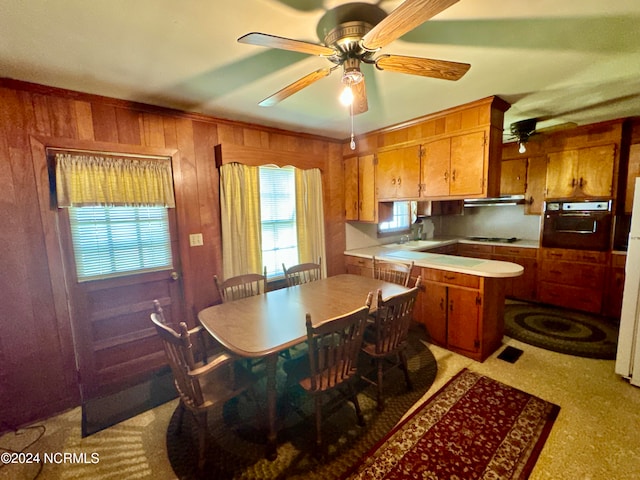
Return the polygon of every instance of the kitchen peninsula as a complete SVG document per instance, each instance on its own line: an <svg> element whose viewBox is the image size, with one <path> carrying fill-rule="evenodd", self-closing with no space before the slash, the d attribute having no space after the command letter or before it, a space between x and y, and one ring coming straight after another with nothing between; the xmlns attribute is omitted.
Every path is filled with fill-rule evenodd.
<svg viewBox="0 0 640 480"><path fill-rule="evenodd" d="M412 283L419 274L422 278L422 285L414 312L414 319L425 327L432 342L473 359L482 362L501 346L504 329L504 315L505 283L511 278L522 275L524 268L515 263L443 254L449 245L455 245L458 240L421 240L403 244L381 245L345 251L347 272L371 276L373 256L393 261L414 262Z"/></svg>

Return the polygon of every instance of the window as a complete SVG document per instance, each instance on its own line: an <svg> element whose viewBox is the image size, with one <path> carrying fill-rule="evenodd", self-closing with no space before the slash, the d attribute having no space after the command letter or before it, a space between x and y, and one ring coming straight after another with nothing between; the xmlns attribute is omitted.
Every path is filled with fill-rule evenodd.
<svg viewBox="0 0 640 480"><path fill-rule="evenodd" d="M417 205L415 201L407 201L403 202L394 202L393 209L393 218L386 222L380 222L378 226L378 233L385 234L407 232L409 231L413 222L416 217L416 213Z"/></svg>
<svg viewBox="0 0 640 480"><path fill-rule="evenodd" d="M295 176L293 168L289 167L280 168L268 166L259 168L260 186L262 249L263 264L266 266L268 278L283 276L282 263L288 266L298 264L298 256L296 217Z"/></svg>
<svg viewBox="0 0 640 480"><path fill-rule="evenodd" d="M163 207L73 207L68 209L78 281L84 281L168 269L172 269L172 258L167 209Z"/></svg>

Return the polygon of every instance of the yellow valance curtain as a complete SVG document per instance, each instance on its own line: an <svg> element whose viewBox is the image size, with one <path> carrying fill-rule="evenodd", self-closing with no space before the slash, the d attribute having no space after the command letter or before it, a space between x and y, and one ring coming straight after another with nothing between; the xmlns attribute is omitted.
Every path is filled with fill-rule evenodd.
<svg viewBox="0 0 640 480"><path fill-rule="evenodd" d="M170 160L162 158L154 159L110 156L106 157L87 154L78 154L60 153L55 155L56 173L56 192L59 207L83 206L154 206L175 207L175 201Z"/></svg>

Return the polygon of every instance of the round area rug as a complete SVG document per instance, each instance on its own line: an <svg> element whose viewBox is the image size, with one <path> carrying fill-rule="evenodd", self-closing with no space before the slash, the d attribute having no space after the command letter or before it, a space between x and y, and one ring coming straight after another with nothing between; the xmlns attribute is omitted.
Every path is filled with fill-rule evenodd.
<svg viewBox="0 0 640 480"><path fill-rule="evenodd" d="M556 352L577 356L600 359L615 359L618 333L617 328L606 320L596 316L562 309L526 304L506 304L504 314L506 335L522 342Z"/></svg>

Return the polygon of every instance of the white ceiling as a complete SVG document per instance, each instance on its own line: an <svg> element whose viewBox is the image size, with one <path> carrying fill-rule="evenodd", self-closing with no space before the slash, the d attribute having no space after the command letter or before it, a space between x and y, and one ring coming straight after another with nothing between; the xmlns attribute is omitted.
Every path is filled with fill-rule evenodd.
<svg viewBox="0 0 640 480"><path fill-rule="evenodd" d="M339 70L272 107L258 107L258 102L308 73L331 64L324 58L236 43L236 39L252 30L317 43L316 24L326 10L348 1L329 0L0 0L0 76L112 97L342 139L349 136L348 111L338 103L340 79ZM462 0L383 49L383 53L417 56L470 63L472 68L461 80L454 82L364 68L370 109L355 118L356 133L366 132L496 94L512 104L505 118L505 129L513 121L539 117L538 128L571 121L580 125L640 114L640 0ZM378 4L388 12L402 3L398 0L381 0Z"/></svg>

